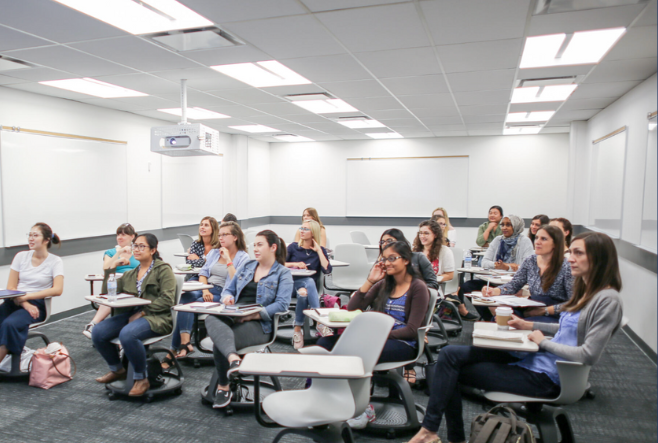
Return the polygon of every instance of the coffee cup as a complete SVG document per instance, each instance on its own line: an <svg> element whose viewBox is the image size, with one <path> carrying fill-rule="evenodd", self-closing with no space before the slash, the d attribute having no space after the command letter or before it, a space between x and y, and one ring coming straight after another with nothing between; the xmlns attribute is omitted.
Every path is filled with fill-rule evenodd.
<svg viewBox="0 0 658 443"><path fill-rule="evenodd" d="M500 306L496 308L496 322L498 326L498 330L509 330L508 321L512 319L512 315L513 311L511 307Z"/></svg>

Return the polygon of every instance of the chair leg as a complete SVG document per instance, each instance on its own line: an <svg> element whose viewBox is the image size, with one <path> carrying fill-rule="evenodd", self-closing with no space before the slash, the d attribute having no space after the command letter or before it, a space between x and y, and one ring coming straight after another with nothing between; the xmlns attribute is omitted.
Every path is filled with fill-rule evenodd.
<svg viewBox="0 0 658 443"><path fill-rule="evenodd" d="M389 371L384 374L376 374L373 378L373 382L379 379L384 379L389 388L389 397L397 396L404 407L409 425L415 427L419 427L420 423L418 419L414 397L408 382L402 377L398 371L394 369Z"/></svg>
<svg viewBox="0 0 658 443"><path fill-rule="evenodd" d="M536 408L528 409L527 416L527 421L535 425L538 429L542 443L574 443L575 439L569 418L565 410L559 407L555 407L544 405L540 410L536 410Z"/></svg>
<svg viewBox="0 0 658 443"><path fill-rule="evenodd" d="M310 429L296 428L288 428L279 432L272 442L272 443L276 443L280 442L282 438L289 434L293 434L307 437L315 441L323 443L354 443L355 441L351 430L347 424L345 422L341 423L335 423Z"/></svg>

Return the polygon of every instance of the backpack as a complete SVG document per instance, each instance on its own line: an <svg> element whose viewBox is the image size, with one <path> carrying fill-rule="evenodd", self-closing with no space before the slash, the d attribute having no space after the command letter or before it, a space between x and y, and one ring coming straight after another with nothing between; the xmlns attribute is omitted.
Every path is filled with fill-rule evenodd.
<svg viewBox="0 0 658 443"><path fill-rule="evenodd" d="M160 360L157 357L153 356L147 359L147 377L151 388L163 386L162 385L166 382L163 376L163 372Z"/></svg>
<svg viewBox="0 0 658 443"><path fill-rule="evenodd" d="M499 405L482 414L475 417L471 425L470 443L536 443L530 427L525 421L520 420L516 413L509 407Z"/></svg>

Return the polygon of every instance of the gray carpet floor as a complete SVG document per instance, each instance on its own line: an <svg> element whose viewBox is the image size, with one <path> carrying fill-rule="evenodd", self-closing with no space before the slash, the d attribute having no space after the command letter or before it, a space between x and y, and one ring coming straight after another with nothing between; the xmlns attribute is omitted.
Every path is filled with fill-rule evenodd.
<svg viewBox="0 0 658 443"><path fill-rule="evenodd" d="M64 342L76 362L78 371L73 380L46 391L28 386L27 381L0 381L0 396L3 405L0 409L0 441L5 442L212 442L246 442L257 443L271 441L280 430L259 427L251 410L236 410L232 417L201 403L200 392L210 379L213 365L205 365L196 369L190 365L183 365L185 380L182 396L158 397L150 404L138 399L109 401L105 389L93 380L107 371L107 367L88 339L81 334L83 327L93 316L88 312L40 328L53 341ZM596 398L582 400L565 408L570 414L578 443L657 442L657 378L656 365L620 331L612 340L600 362L591 371L590 379ZM464 419L468 428L473 417L491 406L473 398L464 398ZM410 438L409 433L387 441L384 436L357 432L356 439L362 443L380 441L403 442ZM462 335L452 340L455 344L467 344L473 324L467 322ZM299 379L281 379L284 389L300 388L304 381ZM290 345L277 343L273 348L274 352L294 352ZM428 400L421 390L413 390L418 404L426 405ZM311 440L298 436L287 436L283 442L306 442ZM28 347L42 346L37 340L29 340ZM446 443L445 429L443 425L439 434Z"/></svg>

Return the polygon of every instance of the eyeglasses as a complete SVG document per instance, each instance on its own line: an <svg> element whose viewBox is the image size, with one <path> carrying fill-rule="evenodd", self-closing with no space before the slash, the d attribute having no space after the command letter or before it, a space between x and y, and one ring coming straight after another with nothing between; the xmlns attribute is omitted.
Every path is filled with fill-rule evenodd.
<svg viewBox="0 0 658 443"><path fill-rule="evenodd" d="M311 230L310 228L302 227L301 227L298 229L302 232L310 232Z"/></svg>
<svg viewBox="0 0 658 443"><path fill-rule="evenodd" d="M132 250L136 250L143 251L147 249L148 247L148 245L142 244L133 244L132 246Z"/></svg>
<svg viewBox="0 0 658 443"><path fill-rule="evenodd" d="M27 233L26 235L28 239L37 238L38 238L43 235L39 232L29 232L31 233Z"/></svg>
<svg viewBox="0 0 658 443"><path fill-rule="evenodd" d="M230 234L224 233L223 234L219 234L218 237L222 238L223 237L231 236L234 234Z"/></svg>
<svg viewBox="0 0 658 443"><path fill-rule="evenodd" d="M419 231L418 234L420 236L429 236L431 233L428 231Z"/></svg>
<svg viewBox="0 0 658 443"><path fill-rule="evenodd" d="M383 240L379 241L379 245L382 246L391 243L395 242L395 240L391 239L386 239L388 240Z"/></svg>
<svg viewBox="0 0 658 443"><path fill-rule="evenodd" d="M385 257L383 257L378 261L383 263L387 262L392 263L396 261L398 259L402 258L401 256L397 256L395 257L391 256L387 258Z"/></svg>

